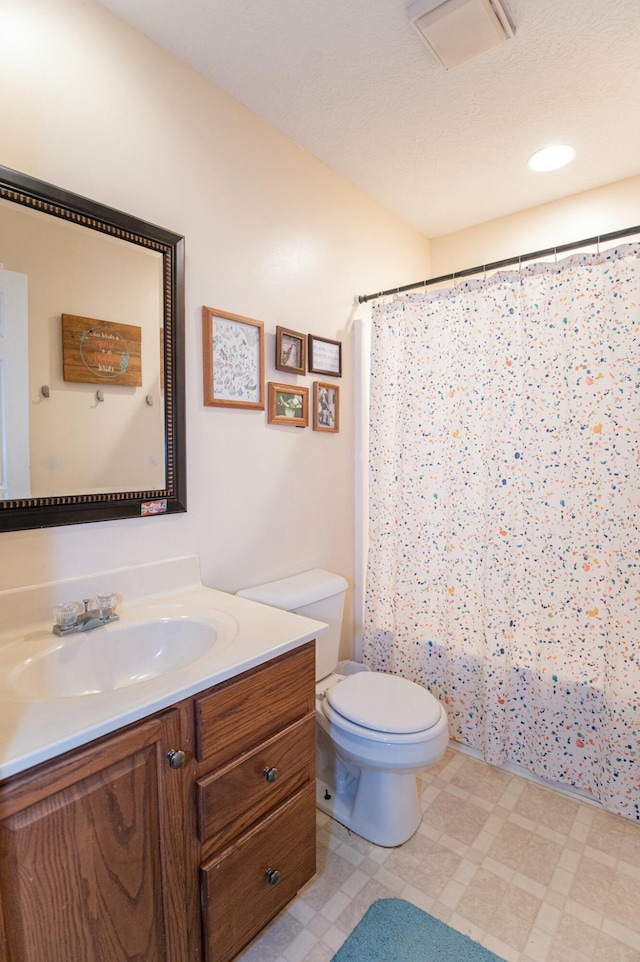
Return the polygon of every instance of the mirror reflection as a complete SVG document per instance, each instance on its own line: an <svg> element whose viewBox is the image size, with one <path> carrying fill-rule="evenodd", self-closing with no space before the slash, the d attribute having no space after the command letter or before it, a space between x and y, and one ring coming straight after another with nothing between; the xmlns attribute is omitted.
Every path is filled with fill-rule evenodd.
<svg viewBox="0 0 640 962"><path fill-rule="evenodd" d="M16 499L165 488L166 482L164 451L164 412L161 367L163 312L163 265L160 253L0 199L0 377L0 420L4 454L0 482L0 498ZM138 355L138 387L122 383L122 367L128 367L133 353ZM63 357L63 315L87 320L76 325L75 343L66 338ZM74 356L79 366L75 376L68 369Z"/></svg>
<svg viewBox="0 0 640 962"><path fill-rule="evenodd" d="M168 230L9 169L0 166L0 531L186 511L184 376L184 238Z"/></svg>

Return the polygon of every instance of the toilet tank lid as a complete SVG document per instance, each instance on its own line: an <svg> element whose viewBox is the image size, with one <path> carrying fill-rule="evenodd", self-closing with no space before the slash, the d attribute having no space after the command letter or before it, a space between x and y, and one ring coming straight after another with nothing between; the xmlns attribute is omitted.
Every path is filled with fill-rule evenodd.
<svg viewBox="0 0 640 962"><path fill-rule="evenodd" d="M322 569L313 569L285 578L239 590L236 594L241 597L286 610L294 610L330 597L346 590L349 584L342 576Z"/></svg>

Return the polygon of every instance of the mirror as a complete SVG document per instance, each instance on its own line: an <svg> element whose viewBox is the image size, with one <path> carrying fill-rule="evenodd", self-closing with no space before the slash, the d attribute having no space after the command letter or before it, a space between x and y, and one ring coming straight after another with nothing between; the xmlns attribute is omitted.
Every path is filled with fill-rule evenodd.
<svg viewBox="0 0 640 962"><path fill-rule="evenodd" d="M184 237L0 166L0 531L186 511L184 384Z"/></svg>

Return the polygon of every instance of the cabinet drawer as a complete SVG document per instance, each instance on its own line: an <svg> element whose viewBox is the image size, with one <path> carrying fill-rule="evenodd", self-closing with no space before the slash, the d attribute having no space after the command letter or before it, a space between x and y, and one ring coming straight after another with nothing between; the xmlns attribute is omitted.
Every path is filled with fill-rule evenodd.
<svg viewBox="0 0 640 962"><path fill-rule="evenodd" d="M199 835L202 842L209 841L211 848L217 848L244 831L260 818L296 792L304 784L315 779L315 714L310 714L236 761L197 781L197 798ZM271 778L276 774L274 782L267 779L268 772Z"/></svg>
<svg viewBox="0 0 640 962"><path fill-rule="evenodd" d="M226 962L234 957L272 917L282 909L315 872L315 783L303 787L296 795L219 855L203 865L201 872L202 898L204 917L206 957L207 962ZM280 872L278 884L270 884L266 873L270 870Z"/></svg>
<svg viewBox="0 0 640 962"><path fill-rule="evenodd" d="M303 716L314 710L315 696L315 643L311 642L292 652L217 686L209 693L196 701L196 749L198 761L206 759L216 766L222 765L255 746L257 742L270 737Z"/></svg>

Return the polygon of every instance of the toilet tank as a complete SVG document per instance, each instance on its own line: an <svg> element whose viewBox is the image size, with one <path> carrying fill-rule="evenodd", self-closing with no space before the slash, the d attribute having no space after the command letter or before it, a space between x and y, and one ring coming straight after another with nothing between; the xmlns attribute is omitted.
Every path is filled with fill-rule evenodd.
<svg viewBox="0 0 640 962"><path fill-rule="evenodd" d="M322 569L314 569L286 578L239 590L236 595L324 622L330 627L316 640L316 682L334 671L339 659L339 650L345 591L348 586L347 581L341 576Z"/></svg>

